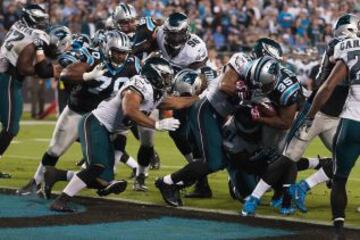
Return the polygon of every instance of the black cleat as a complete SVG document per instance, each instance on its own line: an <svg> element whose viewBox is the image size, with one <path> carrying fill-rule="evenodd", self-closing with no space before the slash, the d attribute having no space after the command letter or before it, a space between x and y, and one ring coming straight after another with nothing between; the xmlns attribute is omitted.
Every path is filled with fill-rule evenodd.
<svg viewBox="0 0 360 240"><path fill-rule="evenodd" d="M50 206L50 210L52 211L61 212L75 212L75 210L68 206L68 205L70 201L71 197L64 193L60 193L62 194L58 196Z"/></svg>
<svg viewBox="0 0 360 240"><path fill-rule="evenodd" d="M117 194L121 193L125 190L127 186L127 182L124 180L118 180L113 182L106 187L97 191L97 194L100 196L106 196L112 193Z"/></svg>
<svg viewBox="0 0 360 240"><path fill-rule="evenodd" d="M184 196L187 198L212 198L212 189L211 191L209 184L208 186L207 180L206 178L202 178L197 181L193 192L188 193Z"/></svg>
<svg viewBox="0 0 360 240"><path fill-rule="evenodd" d="M155 151L154 150L154 155L151 159L150 164L149 166L151 170L156 170L160 169L160 158L157 152Z"/></svg>
<svg viewBox="0 0 360 240"><path fill-rule="evenodd" d="M145 175L143 174L139 174L139 176L136 176L133 187L133 190L137 191L141 191L144 192L148 191L148 187L145 184Z"/></svg>
<svg viewBox="0 0 360 240"><path fill-rule="evenodd" d="M66 175L67 171L56 169L55 167L51 166L46 166L44 174L44 179L43 194L46 200L51 198L51 195L52 189L56 182L61 181L65 181L66 179Z"/></svg>
<svg viewBox="0 0 360 240"><path fill-rule="evenodd" d="M12 177L11 174L3 172L0 171L0 178L7 179L11 178Z"/></svg>
<svg viewBox="0 0 360 240"><path fill-rule="evenodd" d="M167 184L163 181L163 178L157 178L155 181L155 185L159 190L165 202L169 205L175 207L182 206L183 204L180 195L179 187L175 185L171 185Z"/></svg>
<svg viewBox="0 0 360 240"><path fill-rule="evenodd" d="M31 179L26 185L16 191L16 194L21 196L25 196L38 194L39 191L40 193L41 188L41 184L36 184L36 183L35 179Z"/></svg>

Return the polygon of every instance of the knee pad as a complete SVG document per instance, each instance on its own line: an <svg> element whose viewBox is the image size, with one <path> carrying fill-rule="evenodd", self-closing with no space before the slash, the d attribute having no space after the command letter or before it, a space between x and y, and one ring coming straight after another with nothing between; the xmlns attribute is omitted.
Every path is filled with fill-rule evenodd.
<svg viewBox="0 0 360 240"><path fill-rule="evenodd" d="M141 145L139 149L137 157L138 159L138 163L142 166L147 166L149 165L151 160L155 153L154 154L154 149L153 147L149 147L143 146Z"/></svg>
<svg viewBox="0 0 360 240"><path fill-rule="evenodd" d="M76 174L84 183L86 183L88 187L93 186L96 182L96 178L103 172L104 168L104 167L97 165L90 165L85 169Z"/></svg>
<svg viewBox="0 0 360 240"><path fill-rule="evenodd" d="M126 136L119 134L118 134L113 142L114 148L114 149L118 151L125 152L125 148L126 146L127 140Z"/></svg>
<svg viewBox="0 0 360 240"><path fill-rule="evenodd" d="M42 165L45 166L55 166L59 158L60 157L54 156L52 156L46 152L43 156L42 161Z"/></svg>
<svg viewBox="0 0 360 240"><path fill-rule="evenodd" d="M326 175L331 179L333 178L333 162L332 158L324 158L326 159L321 159L320 161L320 165L323 169Z"/></svg>
<svg viewBox="0 0 360 240"><path fill-rule="evenodd" d="M128 153L125 151L124 151L120 159L121 162L126 163L128 161L129 157Z"/></svg>

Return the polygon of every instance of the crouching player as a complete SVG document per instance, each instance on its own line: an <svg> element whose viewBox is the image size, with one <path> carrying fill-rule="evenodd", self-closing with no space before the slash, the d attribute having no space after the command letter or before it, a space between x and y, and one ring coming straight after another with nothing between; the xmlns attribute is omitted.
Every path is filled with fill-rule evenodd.
<svg viewBox="0 0 360 240"><path fill-rule="evenodd" d="M115 132L127 131L133 123L160 131L173 131L177 129L179 125L179 120L172 118L167 118L157 121L152 119L147 116L156 107L164 109L178 109L189 107L199 97L176 97L166 96L173 86L173 70L168 61L161 58L150 58L146 62L141 71L141 75L135 76L124 85L113 98L104 101L94 110L82 118L79 124L79 133L83 154L86 158L86 169L80 171L74 176L58 198L51 204L50 209L56 211L74 211L68 204L69 200L82 189L86 187L98 189L100 195L106 195L110 193L119 193L125 190L126 185L126 181L113 181L114 175L113 169L114 165L114 152L113 145L110 138L111 134Z"/></svg>

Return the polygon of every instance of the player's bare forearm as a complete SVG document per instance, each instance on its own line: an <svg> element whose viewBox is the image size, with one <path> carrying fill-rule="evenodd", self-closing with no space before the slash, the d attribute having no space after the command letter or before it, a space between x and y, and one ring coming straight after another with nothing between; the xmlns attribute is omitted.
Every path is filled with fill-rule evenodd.
<svg viewBox="0 0 360 240"><path fill-rule="evenodd" d="M239 78L237 73L229 66L227 66L225 72L222 74L219 85L219 89L226 94L230 96L236 96L237 92L236 87L236 82Z"/></svg>
<svg viewBox="0 0 360 240"><path fill-rule="evenodd" d="M67 82L80 82L84 81L83 76L84 73L88 71L90 67L87 63L79 62L78 63L74 63L68 66L61 71L60 76L61 80Z"/></svg>
<svg viewBox="0 0 360 240"><path fill-rule="evenodd" d="M295 114L296 114L297 104L293 104L293 105L283 108L279 109L279 114L272 117L262 117L257 121L271 127L279 129L286 130L290 128L292 124Z"/></svg>
<svg viewBox="0 0 360 240"><path fill-rule="evenodd" d="M196 102L199 98L198 96L184 97L177 97L169 96L171 97L166 97L161 103L158 108L161 109L166 110L170 110L181 109L189 107Z"/></svg>
<svg viewBox="0 0 360 240"><path fill-rule="evenodd" d="M330 97L336 86L347 76L348 72L346 65L341 61L337 61L336 65L335 66L327 79L324 83L320 88L315 96L314 100L313 100L311 108L309 112L308 117L313 118L315 115L320 109L327 101Z"/></svg>
<svg viewBox="0 0 360 240"><path fill-rule="evenodd" d="M35 48L33 44L30 44L24 48L19 55L16 67L20 75L25 76L30 76L35 75L34 63L35 53Z"/></svg>
<svg viewBox="0 0 360 240"><path fill-rule="evenodd" d="M142 100L142 97L137 93L131 90L128 90L123 93L122 102L122 108L124 115L125 116L138 124L138 125L149 128L155 128L155 120L152 119L147 116L142 112L140 110L140 104Z"/></svg>

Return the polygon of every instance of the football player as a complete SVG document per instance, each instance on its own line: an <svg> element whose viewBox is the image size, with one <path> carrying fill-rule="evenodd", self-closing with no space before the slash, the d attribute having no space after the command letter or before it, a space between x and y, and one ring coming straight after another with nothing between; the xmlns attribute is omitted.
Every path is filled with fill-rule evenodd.
<svg viewBox="0 0 360 240"><path fill-rule="evenodd" d="M294 161L302 165L315 166L320 163L314 159L311 162L300 160L310 142L318 135L328 150L332 151L332 144L339 121L339 116L342 111L344 104L348 94L349 87L345 77L343 82L337 86L329 99L315 116L313 123L311 128L307 129L307 132L298 131L287 144L284 154ZM334 38L329 42L326 50L323 55L319 73L316 78L316 90L320 87L328 77L335 65L332 60L334 52L334 47L340 42L347 38L356 37L356 34L359 33L359 17L349 14L345 14L338 19L334 28ZM306 212L305 198L310 189L320 183L328 181L333 177L333 164L331 158L324 161L320 161L321 168L305 180L303 180L290 188L297 197L295 200L296 205L302 212ZM315 91L308 101L311 102L316 92ZM302 112L300 116L303 120L306 112Z"/></svg>
<svg viewBox="0 0 360 240"><path fill-rule="evenodd" d="M187 68L198 70L202 67L205 67L208 59L207 49L205 44L197 35L189 33L189 19L185 14L177 12L176 13L170 14L163 25L158 27L153 23L145 23L148 30L141 33L137 33L134 38L134 52L137 54L142 51L152 51L154 55L156 51L160 51L161 56L168 60L174 68L176 72L182 69ZM138 156L139 165L140 169L146 169L151 159L149 156L153 156L154 151L153 142L148 142L147 144L143 144L140 148ZM140 171L137 179L143 182L144 170ZM151 137L151 132L146 129L142 129L148 132ZM143 47L144 44L147 47Z"/></svg>
<svg viewBox="0 0 360 240"><path fill-rule="evenodd" d="M130 41L125 33L119 33L118 35L114 35L112 39L106 43L106 58L101 62L99 50L81 46L77 56L81 59L76 62L67 66L61 73L61 80L66 82L83 81L83 83L78 85L71 93L68 104L58 119L48 150L44 154L41 162L33 178L23 188L18 190L18 194L25 195L29 194L39 189L44 177L45 166L55 166L58 160L73 143L77 140L78 136L77 126L82 116L91 111L103 100L111 96L114 90L118 89L131 77L138 73L133 60L128 57L131 47ZM68 175L64 180L71 179L72 175L70 171Z"/></svg>
<svg viewBox="0 0 360 240"><path fill-rule="evenodd" d="M331 193L331 203L334 226L336 230L336 235L337 239L345 239L343 228L345 217L345 210L347 202L346 184L350 173L354 165L360 154L360 136L357 130L360 126L360 113L359 109L360 97L360 90L358 84L360 81L360 61L360 38L356 36L338 42L335 46L332 60L335 64L329 75L316 94L312 103L311 108L302 127L305 132L312 126L315 115L324 105L341 82L348 77L349 88L349 92L342 111L340 115L340 121L334 139L333 151L334 171L333 181ZM359 17L352 15L348 15L348 18L356 19L356 26L359 26ZM352 33L355 34L355 30L346 29Z"/></svg>
<svg viewBox="0 0 360 240"><path fill-rule="evenodd" d="M249 127L251 131L254 131L255 137L260 138L264 149L253 158L254 161L261 158L263 154L268 161L272 160L260 175L261 179L248 199L246 200L243 211L243 215L253 214L261 196L270 188L270 185L275 185L280 179L284 179L284 187L288 187L288 182L295 181L295 177L290 169L295 167L296 174L296 166L290 160L283 157L278 154L272 154L280 151L281 147L280 143L285 129L289 128L296 112L298 99L301 94L300 85L297 80L295 75L287 69L281 66L280 62L269 56L265 56L252 62L247 75L247 81L262 91L252 93L251 102L258 103L265 97L271 102L275 109L271 115L264 114L258 109L262 104L258 106L253 106L249 109L252 120ZM237 172L230 170L238 168L237 152L242 149L232 149L237 143L229 139L229 133L226 133L227 139L225 142L225 149L231 149L227 151L229 157L235 155L229 158L230 176L235 180L234 182L237 186L237 178L233 176ZM231 121L237 122L235 115L225 128L224 132L231 132L231 135L235 137L238 133L231 125L235 125ZM287 201L284 201L281 213L286 214L290 208L289 202L291 200L290 195ZM270 152L272 156L267 156L264 153L270 148L274 149ZM255 144L251 144L251 140L246 144L256 146L260 139L255 140ZM246 118L246 111L238 116L238 118ZM258 124L262 125L260 134L256 136L259 132L258 128ZM250 155L256 150L250 148ZM259 169L254 169L249 173L253 173ZM242 142L247 142L245 138ZM244 156L245 160L249 157Z"/></svg>
<svg viewBox="0 0 360 240"><path fill-rule="evenodd" d="M7 34L1 48L1 55L2 63L0 77L1 78L0 85L0 119L3 127L0 133L0 157L3 155L13 139L17 134L19 130L19 122L22 114L23 102L21 90L23 79L27 76L31 76L36 74L41 78L47 78L59 75L60 66L54 66L49 63L46 58L43 58L44 52L43 41L46 45L46 50L48 50L49 40L48 34L44 31L48 25L48 15L42 7L36 4L32 4L22 8L22 15L21 19L14 23ZM1 176L10 177L6 174Z"/></svg>
<svg viewBox="0 0 360 240"><path fill-rule="evenodd" d="M249 83L244 81L247 68L249 65L250 57L241 53L237 53L232 56L221 75L216 79L212 81L204 97L195 103L189 110L189 132L192 136L195 142L196 148L201 151L202 161L193 161L189 163L181 169L173 173L157 179L155 185L160 191L166 203L172 206L181 206L182 202L180 196L179 190L184 187L191 186L198 178L225 168L227 164L222 145L222 126L226 118L232 114L243 97L242 92L246 87L250 88ZM244 88L239 89L239 84L243 84Z"/></svg>
<svg viewBox="0 0 360 240"><path fill-rule="evenodd" d="M167 118L156 121L147 116L157 107L167 109L179 109L190 106L199 97L174 97L166 95L171 91L173 83L173 70L169 63L164 59L160 58L150 58L146 62L141 71L140 75L135 76L122 87L114 97L109 100L103 102L93 111L83 117L79 125L79 130L83 153L86 158L86 169L80 171L74 176L58 198L51 204L50 209L56 211L74 211L68 205L68 201L82 189L86 187L99 189L101 195L106 195L110 192L120 192L124 190L126 185L125 181L113 181L114 152L110 137L111 133L126 131L130 128L133 123L160 131L174 131L179 125L179 120L172 118Z"/></svg>

